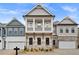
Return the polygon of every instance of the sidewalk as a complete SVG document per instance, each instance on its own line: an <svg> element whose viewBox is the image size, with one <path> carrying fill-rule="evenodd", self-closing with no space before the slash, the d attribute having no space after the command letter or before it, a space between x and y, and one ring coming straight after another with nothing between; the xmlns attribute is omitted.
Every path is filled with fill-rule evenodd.
<svg viewBox="0 0 79 59"><path fill-rule="evenodd" d="M79 49L55 49L54 51L44 52L46 51L42 52L41 51L39 52L31 52L21 53L19 50L19 55L79 55ZM15 55L15 50L0 50L0 55Z"/></svg>

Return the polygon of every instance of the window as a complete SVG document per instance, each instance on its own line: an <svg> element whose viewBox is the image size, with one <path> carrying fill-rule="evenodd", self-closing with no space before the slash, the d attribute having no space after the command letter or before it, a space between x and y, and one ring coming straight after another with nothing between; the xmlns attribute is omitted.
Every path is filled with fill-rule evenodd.
<svg viewBox="0 0 79 59"><path fill-rule="evenodd" d="M27 23L29 24L27 24L29 28L32 27L33 27L33 21L28 21Z"/></svg>
<svg viewBox="0 0 79 59"><path fill-rule="evenodd" d="M51 28L49 27L51 27L51 23L49 22L45 22L45 27Z"/></svg>
<svg viewBox="0 0 79 59"><path fill-rule="evenodd" d="M75 31L73 27L71 31L73 34Z"/></svg>
<svg viewBox="0 0 79 59"><path fill-rule="evenodd" d="M24 31L25 33L24 29L25 28L19 28L19 35L24 35Z"/></svg>
<svg viewBox="0 0 79 59"><path fill-rule="evenodd" d="M13 32L14 30L14 34L12 35L18 35L18 28L14 28Z"/></svg>
<svg viewBox="0 0 79 59"><path fill-rule="evenodd" d="M9 34L13 33L11 32L13 31L9 31Z"/></svg>
<svg viewBox="0 0 79 59"><path fill-rule="evenodd" d="M42 27L42 23L43 22L40 21L36 22L36 27Z"/></svg>
<svg viewBox="0 0 79 59"><path fill-rule="evenodd" d="M53 45L55 45L55 40L53 40Z"/></svg>
<svg viewBox="0 0 79 59"><path fill-rule="evenodd" d="M13 35L13 28L8 28L8 35L11 35L9 36Z"/></svg>
<svg viewBox="0 0 79 59"><path fill-rule="evenodd" d="M49 38L46 38L46 45L49 45Z"/></svg>
<svg viewBox="0 0 79 59"><path fill-rule="evenodd" d="M32 45L33 43L33 38L29 38L29 45Z"/></svg>
<svg viewBox="0 0 79 59"><path fill-rule="evenodd" d="M36 19L35 22L35 30L38 31L42 31L42 20L40 19Z"/></svg>
<svg viewBox="0 0 79 59"><path fill-rule="evenodd" d="M69 33L69 31L70 30L66 29L66 33Z"/></svg>
<svg viewBox="0 0 79 59"><path fill-rule="evenodd" d="M60 29L60 33L63 33L63 29Z"/></svg>
<svg viewBox="0 0 79 59"><path fill-rule="evenodd" d="M37 38L37 44L40 45L41 45L41 38Z"/></svg>

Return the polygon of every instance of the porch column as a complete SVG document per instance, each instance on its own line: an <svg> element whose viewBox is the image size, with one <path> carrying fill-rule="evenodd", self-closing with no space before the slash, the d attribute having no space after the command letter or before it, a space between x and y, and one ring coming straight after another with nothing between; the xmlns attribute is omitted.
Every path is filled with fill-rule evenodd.
<svg viewBox="0 0 79 59"><path fill-rule="evenodd" d="M44 32L44 17L42 20L43 24L42 28Z"/></svg>
<svg viewBox="0 0 79 59"><path fill-rule="evenodd" d="M53 34L53 18L51 18L51 31Z"/></svg>
<svg viewBox="0 0 79 59"><path fill-rule="evenodd" d="M26 21L25 24L26 24L25 28L25 32L27 32L27 19L24 21Z"/></svg>
<svg viewBox="0 0 79 59"><path fill-rule="evenodd" d="M45 44L44 33L42 33L42 45L43 43L42 48L45 48Z"/></svg>
<svg viewBox="0 0 79 59"><path fill-rule="evenodd" d="M34 37L33 42L33 48L35 48L35 42L36 44L35 37L35 33L33 33L33 39ZM35 32L35 18L33 18L33 32Z"/></svg>
<svg viewBox="0 0 79 59"><path fill-rule="evenodd" d="M25 34L26 36L26 46L28 49L28 36L27 35L29 34Z"/></svg>

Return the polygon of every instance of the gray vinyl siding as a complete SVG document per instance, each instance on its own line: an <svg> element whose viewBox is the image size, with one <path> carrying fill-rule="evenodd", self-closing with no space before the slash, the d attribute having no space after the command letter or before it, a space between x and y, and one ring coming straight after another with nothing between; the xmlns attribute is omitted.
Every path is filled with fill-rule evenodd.
<svg viewBox="0 0 79 59"><path fill-rule="evenodd" d="M24 36L25 34L25 28L18 28L18 35L19 35L22 36L20 35Z"/></svg>
<svg viewBox="0 0 79 59"><path fill-rule="evenodd" d="M1 35L1 27L0 29L0 37Z"/></svg>
<svg viewBox="0 0 79 59"><path fill-rule="evenodd" d="M25 28L23 27L14 27L12 28L7 28L7 36L24 36L25 34Z"/></svg>
<svg viewBox="0 0 79 59"><path fill-rule="evenodd" d="M5 37L6 35L6 29L4 28L2 28L2 37Z"/></svg>

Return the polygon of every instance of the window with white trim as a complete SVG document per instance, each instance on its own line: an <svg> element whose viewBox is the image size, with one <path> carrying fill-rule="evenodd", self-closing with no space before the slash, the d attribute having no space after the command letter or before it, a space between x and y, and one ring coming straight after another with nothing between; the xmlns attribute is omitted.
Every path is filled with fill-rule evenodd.
<svg viewBox="0 0 79 59"><path fill-rule="evenodd" d="M13 29L14 33L13 35L18 35L18 28L15 28Z"/></svg>
<svg viewBox="0 0 79 59"><path fill-rule="evenodd" d="M60 33L63 33L63 29L60 29Z"/></svg>
<svg viewBox="0 0 79 59"><path fill-rule="evenodd" d="M69 33L69 29L66 29L66 33Z"/></svg>
<svg viewBox="0 0 79 59"><path fill-rule="evenodd" d="M75 33L75 29L73 27L71 30L71 33Z"/></svg>
<svg viewBox="0 0 79 59"><path fill-rule="evenodd" d="M19 35L24 35L25 31L24 28L19 28Z"/></svg>
<svg viewBox="0 0 79 59"><path fill-rule="evenodd" d="M9 36L13 35L13 28L8 28L7 31L8 29L8 34Z"/></svg>
<svg viewBox="0 0 79 59"><path fill-rule="evenodd" d="M31 36L29 39L29 45L33 45L33 38Z"/></svg>
<svg viewBox="0 0 79 59"><path fill-rule="evenodd" d="M49 38L46 38L46 45L49 45Z"/></svg>
<svg viewBox="0 0 79 59"><path fill-rule="evenodd" d="M37 38L37 44L40 45L41 45L41 38Z"/></svg>

